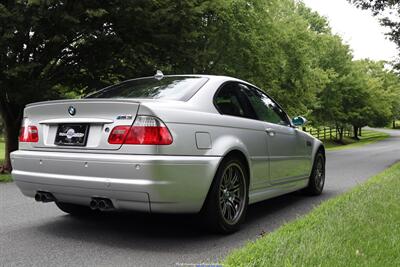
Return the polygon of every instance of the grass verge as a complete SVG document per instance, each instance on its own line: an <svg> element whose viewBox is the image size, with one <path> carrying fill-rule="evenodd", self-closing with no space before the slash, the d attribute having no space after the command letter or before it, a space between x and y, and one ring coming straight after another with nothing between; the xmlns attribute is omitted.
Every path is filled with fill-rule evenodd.
<svg viewBox="0 0 400 267"><path fill-rule="evenodd" d="M5 147L5 146L4 142L0 139L0 163L1 165L4 159ZM0 182L11 182L12 180L11 175L7 174L0 174Z"/></svg>
<svg viewBox="0 0 400 267"><path fill-rule="evenodd" d="M346 193L333 199L326 201L307 215L283 226L276 231L248 244L243 248L235 251L226 258L224 266L400 266L400 229L399 225L400 217L400 162L367 182Z"/></svg>
<svg viewBox="0 0 400 267"><path fill-rule="evenodd" d="M351 148L358 147L374 143L378 141L383 140L389 137L390 136L389 134L377 131L367 130L363 130L359 141L355 140L351 138L347 137L344 138L344 143L340 144L330 140L328 140L324 143L325 147L329 150L338 150Z"/></svg>
<svg viewBox="0 0 400 267"><path fill-rule="evenodd" d="M9 174L0 174L0 182L11 182L13 181L11 175Z"/></svg>

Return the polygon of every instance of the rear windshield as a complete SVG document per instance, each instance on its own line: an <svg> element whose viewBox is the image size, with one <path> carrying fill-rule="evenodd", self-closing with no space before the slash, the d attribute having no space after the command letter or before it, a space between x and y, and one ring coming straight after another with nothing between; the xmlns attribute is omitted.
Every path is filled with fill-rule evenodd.
<svg viewBox="0 0 400 267"><path fill-rule="evenodd" d="M126 81L116 85L111 86L89 95L85 98L136 98L159 99L164 99L186 101L190 99L209 79L202 77L180 76L167 76L160 80L153 78L145 78Z"/></svg>

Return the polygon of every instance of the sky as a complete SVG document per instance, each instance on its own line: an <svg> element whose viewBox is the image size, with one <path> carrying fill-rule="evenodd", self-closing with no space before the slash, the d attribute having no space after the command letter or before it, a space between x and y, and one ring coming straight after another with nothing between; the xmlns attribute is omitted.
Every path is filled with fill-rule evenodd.
<svg viewBox="0 0 400 267"><path fill-rule="evenodd" d="M302 0L306 5L321 15L327 17L333 32L340 35L346 43L350 45L355 59L361 59L368 58L374 60L382 60L391 61L398 57L398 51L395 44L389 40L384 33L389 30L379 24L378 18L374 17L370 11L358 9L346 0Z"/></svg>

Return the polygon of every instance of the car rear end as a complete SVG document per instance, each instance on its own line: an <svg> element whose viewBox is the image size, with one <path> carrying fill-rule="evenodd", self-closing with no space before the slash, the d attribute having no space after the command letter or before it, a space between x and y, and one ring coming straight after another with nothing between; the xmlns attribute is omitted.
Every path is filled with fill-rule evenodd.
<svg viewBox="0 0 400 267"><path fill-rule="evenodd" d="M107 200L112 208L159 212L198 212L201 208L218 165L219 158L177 153L160 153L160 148L175 145L179 142L179 132L157 115L156 110L150 115L146 106L146 100L127 98L111 98L106 93L103 99L101 96L78 100L67 100L43 102L29 105L25 109L23 122L19 139L19 150L11 154L13 169L12 176L19 188L26 196L35 197L37 201L47 202L52 201L89 206L97 200ZM189 97L187 92L184 97ZM172 89L166 86L166 90ZM154 99L150 101L162 101Z"/></svg>

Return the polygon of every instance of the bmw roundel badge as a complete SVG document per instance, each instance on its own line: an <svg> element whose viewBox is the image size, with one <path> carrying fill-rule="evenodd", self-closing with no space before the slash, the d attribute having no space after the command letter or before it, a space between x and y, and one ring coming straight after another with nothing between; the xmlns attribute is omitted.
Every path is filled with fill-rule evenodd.
<svg viewBox="0 0 400 267"><path fill-rule="evenodd" d="M68 113L72 116L74 116L76 114L76 110L75 107L71 106L68 108Z"/></svg>

